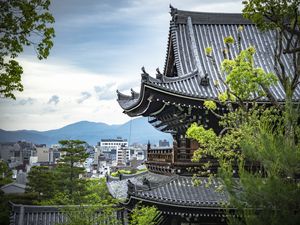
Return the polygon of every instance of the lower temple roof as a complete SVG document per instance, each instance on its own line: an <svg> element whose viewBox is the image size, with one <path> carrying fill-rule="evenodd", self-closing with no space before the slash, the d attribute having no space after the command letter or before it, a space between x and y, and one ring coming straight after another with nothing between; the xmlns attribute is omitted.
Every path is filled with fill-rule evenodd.
<svg viewBox="0 0 300 225"><path fill-rule="evenodd" d="M193 185L192 177L188 177L176 175L169 175L171 176L157 174L149 172L146 173L140 174L133 177L127 177L123 176L121 180L120 179L108 177L107 181L107 185L110 192L115 198L132 200L130 199L136 199L140 201L146 201L158 204L163 204L175 206L208 207L222 207L223 203L228 202L228 194L225 192L219 192L215 189L221 184L219 180L215 179L213 180L211 185L208 185L208 177L200 177L201 184L197 186Z"/></svg>

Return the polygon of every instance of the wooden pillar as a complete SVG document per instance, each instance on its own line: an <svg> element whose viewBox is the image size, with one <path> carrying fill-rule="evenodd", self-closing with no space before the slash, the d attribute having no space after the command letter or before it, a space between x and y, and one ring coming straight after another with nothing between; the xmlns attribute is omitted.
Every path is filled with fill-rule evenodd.
<svg viewBox="0 0 300 225"><path fill-rule="evenodd" d="M173 136L173 144L172 159L172 164L177 161L177 157L178 147L178 143L175 136Z"/></svg>
<svg viewBox="0 0 300 225"><path fill-rule="evenodd" d="M24 205L20 206L19 218L18 225L23 225L24 223L24 206L22 206Z"/></svg>

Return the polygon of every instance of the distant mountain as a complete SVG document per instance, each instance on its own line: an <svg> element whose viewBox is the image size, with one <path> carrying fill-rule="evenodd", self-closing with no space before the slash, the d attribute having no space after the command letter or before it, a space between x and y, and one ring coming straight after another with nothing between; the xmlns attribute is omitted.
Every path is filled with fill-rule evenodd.
<svg viewBox="0 0 300 225"><path fill-rule="evenodd" d="M153 126L149 124L147 118L140 117L119 125L109 125L104 123L100 123L85 121L81 121L76 123L70 124L59 129L52 130L46 131L24 130L12 131L7 131L0 129L0 142L15 142L20 140L24 140L38 144L45 144L49 145L57 143L59 140L68 139L76 139L83 140L90 144L94 145L102 139L107 138L112 138L121 137L126 139L132 143L136 142L144 144L149 141L154 144L158 143L159 140L166 139L170 141L172 140L171 135L156 130Z"/></svg>

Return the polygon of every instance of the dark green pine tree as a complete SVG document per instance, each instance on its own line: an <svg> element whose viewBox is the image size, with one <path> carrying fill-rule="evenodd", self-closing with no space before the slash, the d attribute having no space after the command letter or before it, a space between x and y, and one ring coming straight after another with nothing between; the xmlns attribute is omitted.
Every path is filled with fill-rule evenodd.
<svg viewBox="0 0 300 225"><path fill-rule="evenodd" d="M54 170L49 168L50 167L42 166L36 166L31 168L30 172L28 174L28 183L26 188L26 192L37 193L38 197L37 201L50 199L54 196L58 189L57 178Z"/></svg>
<svg viewBox="0 0 300 225"><path fill-rule="evenodd" d="M58 174L60 183L59 185L62 190L61 191L67 194L75 203L77 198L80 199L80 196L84 195L86 189L85 180L79 177L84 173L84 168L81 164L87 159L88 155L85 150L85 146L86 142L78 140L62 140L58 142L62 145L60 150L61 154L62 154L59 165L56 170Z"/></svg>
<svg viewBox="0 0 300 225"><path fill-rule="evenodd" d="M12 182L12 172L9 168L6 162L2 160L0 160L0 187Z"/></svg>

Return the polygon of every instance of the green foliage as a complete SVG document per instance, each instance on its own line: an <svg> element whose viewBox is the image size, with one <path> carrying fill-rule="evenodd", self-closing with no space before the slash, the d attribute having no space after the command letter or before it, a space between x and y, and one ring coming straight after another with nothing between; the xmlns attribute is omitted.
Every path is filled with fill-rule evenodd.
<svg viewBox="0 0 300 225"><path fill-rule="evenodd" d="M86 154L84 146L85 142L77 140L59 141L62 146L61 150L63 155L59 163L59 165L51 169L47 167L33 167L28 176L29 181L27 191L29 193L36 193L38 196L36 203L44 205L54 205L77 204L97 204L102 201L106 204L111 204L115 202L108 192L105 181L104 179L98 180L89 180L80 178L80 175L84 173L84 168L80 167L80 163L84 162L88 155Z"/></svg>
<svg viewBox="0 0 300 225"><path fill-rule="evenodd" d="M269 86L272 84L276 83L277 79L275 75L271 73L267 73L261 68L256 68L254 65L253 55L255 54L255 47L249 47L245 50L242 50L235 59L231 60L227 59L224 60L221 65L222 71L227 73L226 82L231 91L234 95L239 97L239 99L244 100L250 100L254 93L259 93L257 94L261 96L266 95L261 87L264 86Z"/></svg>
<svg viewBox="0 0 300 225"><path fill-rule="evenodd" d="M236 56L232 56L230 45L234 40L227 38L225 42L226 47L219 77L226 87L226 91L219 94L219 103L227 107L229 113L220 116L219 125L224 128L218 136L211 129L207 130L201 125L194 124L187 130L187 136L198 141L200 146L194 154L193 160L197 162L203 157L210 156L218 160L220 167L218 173L224 183L216 189L221 190L226 189L229 194L229 207L237 209L238 217L228 217L228 224L262 225L267 224L298 224L300 219L300 187L299 183L300 165L300 148L299 107L292 102L293 93L298 84L299 76L299 59L296 53L300 51L298 42L300 37L298 16L300 1L250 0L245 2L244 16L253 21L263 30L276 28L276 50L274 54L276 75L267 73L261 68L256 68L253 57L256 52L254 47L249 47L245 50L241 50L241 28L239 28L238 39L238 48L239 52ZM269 86L276 83L278 79L282 85L286 94L285 106L281 107L269 91ZM294 64L290 66L297 71L294 76L287 73L281 58L283 54L291 54ZM202 172L207 169L207 173L195 174L193 178L195 185L199 184L197 176L209 175L210 178L217 175L209 172L210 162L201 165ZM258 105L255 101L263 96L267 96L274 107L266 108ZM207 55L213 64L217 68L213 55ZM286 40L283 36L292 35L298 38ZM226 81L220 78L220 73L225 73ZM235 103L231 95L235 97Z"/></svg>
<svg viewBox="0 0 300 225"><path fill-rule="evenodd" d="M85 146L85 142L77 140L63 140L59 142L62 146L61 151L63 155L58 166L53 168L43 167L32 167L28 177L29 182L26 195L34 195L34 199L31 203L42 205L69 205L62 208L62 212L66 215L68 219L66 224L70 225L107 224L115 225L120 224L117 220L116 215L116 210L120 210L115 206L119 203L110 194L107 188L105 179L87 179L79 178L79 175L83 173L84 169L79 166L87 157L84 146ZM9 212L7 208L5 216L7 216Z"/></svg>
<svg viewBox="0 0 300 225"><path fill-rule="evenodd" d="M215 102L210 100L206 100L208 101L204 101L204 106L209 109L212 110L216 110L217 106Z"/></svg>
<svg viewBox="0 0 300 225"><path fill-rule="evenodd" d="M259 0L248 0L243 2L244 6L243 13L244 17L253 21L260 29L264 30L271 29L275 29L282 26L284 24L290 24L286 22L292 21L295 17L295 9L297 9L299 5L299 0L288 0L290 1L282 0L269 0L265 1ZM291 27L294 23L290 23Z"/></svg>
<svg viewBox="0 0 300 225"><path fill-rule="evenodd" d="M115 172L112 172L110 175L114 177L117 177L121 174L132 174L141 173L147 171L147 168L143 169L137 170L134 169L128 170L122 170L122 169Z"/></svg>
<svg viewBox="0 0 300 225"><path fill-rule="evenodd" d="M110 174L112 175L110 176L117 177L121 174L133 174L133 171L129 170L119 170Z"/></svg>
<svg viewBox="0 0 300 225"><path fill-rule="evenodd" d="M235 102L236 100L235 94L234 96L232 93L231 93L227 91L226 91L222 93L220 93L218 94L218 98L221 103L224 103L229 100L230 101Z"/></svg>
<svg viewBox="0 0 300 225"><path fill-rule="evenodd" d="M10 210L11 212L10 203L8 202L13 202L17 204L31 205L35 200L37 197L38 196L34 193L16 194L4 194L1 190L0 193L0 224L3 225L9 225L10 223Z"/></svg>
<svg viewBox="0 0 300 225"><path fill-rule="evenodd" d="M49 167L37 166L39 167L32 167L29 173L27 178L28 180L27 190L25 191L32 193L37 193L38 196L37 201L41 200L42 199L47 199L52 198L54 194L53 191L57 189L56 176L53 170L49 169Z"/></svg>
<svg viewBox="0 0 300 225"><path fill-rule="evenodd" d="M240 160L239 169L239 182L235 179L233 179L230 172L232 169L229 165L221 167L220 173L230 194L230 204L238 209L239 219L231 219L229 224L240 224L255 225L272 224L276 225L285 224L298 224L300 217L299 211L300 207L300 186L297 177L300 173L300 143L291 142L285 133L284 123L274 124L274 120L270 120L270 118L264 117L257 122L257 126L247 125L247 133L242 140L241 145L241 152L248 163L251 162L255 163L259 162L261 166L261 170L255 172L251 172L245 169L246 160Z"/></svg>
<svg viewBox="0 0 300 225"><path fill-rule="evenodd" d="M112 207L108 206L104 206L99 204L98 205L90 206L81 206L73 207L71 206L63 209L62 212L66 215L67 219L67 223L59 223L62 225L82 225L101 224L99 225L106 224L117 225L121 225L121 222L117 220L116 213L116 209Z"/></svg>
<svg viewBox="0 0 300 225"><path fill-rule="evenodd" d="M12 182L13 181L12 178L12 172L9 168L6 162L2 160L0 160L0 187Z"/></svg>
<svg viewBox="0 0 300 225"><path fill-rule="evenodd" d="M211 55L212 51L212 47L206 47L205 50L205 54L207 55Z"/></svg>
<svg viewBox="0 0 300 225"><path fill-rule="evenodd" d="M226 37L224 39L224 43L227 44L233 44L234 42L234 38L231 36Z"/></svg>
<svg viewBox="0 0 300 225"><path fill-rule="evenodd" d="M62 140L58 142L62 145L60 150L62 154L57 170L58 175L65 178L60 180L59 186L66 187L67 194L70 196L76 196L80 190L84 190L85 180L80 179L80 175L84 173L84 168L81 164L87 159L88 155L85 150L85 142L78 140Z"/></svg>
<svg viewBox="0 0 300 225"><path fill-rule="evenodd" d="M49 52L53 45L54 29L49 25L54 23L54 18L49 12L50 0L7 0L5 1L0 1L0 67L0 96L15 99L14 91L23 91L23 86L21 83L21 77L23 70L21 66L16 59L21 52L22 54L24 46L34 46L38 59L45 59L49 54Z"/></svg>
<svg viewBox="0 0 300 225"><path fill-rule="evenodd" d="M82 196L83 200L82 202L86 204L99 204L100 202L105 205L117 204L117 200L112 197L109 192L107 187L105 178L103 178L99 180L98 179L92 180L88 180L86 186L87 190L86 192L86 196Z"/></svg>
<svg viewBox="0 0 300 225"><path fill-rule="evenodd" d="M120 209L116 207L118 202L109 193L107 188L105 179L103 178L99 180L88 180L85 185L86 190L80 194L80 199L75 202L72 200L68 200L69 196L63 193L59 193L59 194L49 201L42 202L43 205L53 205L62 204L66 205L77 204L81 204L78 206L69 206L62 209L62 212L66 214L68 221L65 225L78 225L101 224L107 224L109 220L109 224L116 225L120 224L116 216L116 211Z"/></svg>
<svg viewBox="0 0 300 225"><path fill-rule="evenodd" d="M300 70L298 57L300 50L299 46L300 40L299 25L300 27L299 12L299 8L300 4L299 0L248 0L243 2L244 6L243 12L243 16L256 24L262 31L271 30L276 34L276 44L274 56L274 65L275 71L283 87L286 94L286 99L292 99L293 93L299 83L299 74ZM288 66L297 72L293 74L288 72L283 63L283 54L289 54L293 62ZM290 95L287 94L291 91Z"/></svg>
<svg viewBox="0 0 300 225"><path fill-rule="evenodd" d="M151 207L147 206L142 207L139 205L137 205L133 210L131 213L131 218L130 225L154 225L156 224L154 220L156 216L157 216L159 212L156 207L152 206Z"/></svg>
<svg viewBox="0 0 300 225"><path fill-rule="evenodd" d="M213 130L211 129L206 130L202 125L199 126L195 123L193 123L188 130L186 134L188 138L191 138L197 140L200 146L198 150L195 153L193 159L194 162L199 161L203 156L204 155L210 154L214 154L218 140L219 139Z"/></svg>

